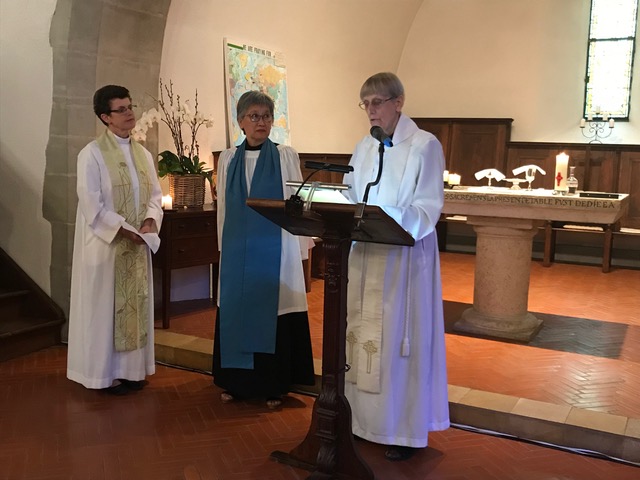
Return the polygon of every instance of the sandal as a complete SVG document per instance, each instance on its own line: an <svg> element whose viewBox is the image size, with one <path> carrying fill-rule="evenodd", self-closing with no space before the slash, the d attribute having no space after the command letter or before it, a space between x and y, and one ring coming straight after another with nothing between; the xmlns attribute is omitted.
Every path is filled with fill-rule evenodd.
<svg viewBox="0 0 640 480"><path fill-rule="evenodd" d="M232 402L235 400L235 397L230 393L226 391L225 391L220 394L220 396L221 402L224 404Z"/></svg>
<svg viewBox="0 0 640 480"><path fill-rule="evenodd" d="M266 400L266 404L269 409L275 409L281 406L282 404L282 399L278 397L271 397Z"/></svg>

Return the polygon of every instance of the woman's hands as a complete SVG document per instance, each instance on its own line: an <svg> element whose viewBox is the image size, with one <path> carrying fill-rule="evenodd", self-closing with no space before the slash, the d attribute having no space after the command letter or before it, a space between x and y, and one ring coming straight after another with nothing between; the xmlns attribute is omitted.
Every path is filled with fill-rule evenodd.
<svg viewBox="0 0 640 480"><path fill-rule="evenodd" d="M145 241L137 234L122 227L121 226L118 233L123 237L131 241L136 244L141 245L145 244ZM157 229L156 225L155 220L151 218L146 218L143 223L139 230L139 234L150 233L157 233Z"/></svg>

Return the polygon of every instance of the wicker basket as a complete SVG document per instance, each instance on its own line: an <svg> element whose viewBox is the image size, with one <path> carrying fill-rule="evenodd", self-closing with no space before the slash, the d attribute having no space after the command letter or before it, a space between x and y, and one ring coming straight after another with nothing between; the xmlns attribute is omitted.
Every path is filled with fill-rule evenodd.
<svg viewBox="0 0 640 480"><path fill-rule="evenodd" d="M174 207L182 208L183 207L200 207L204 204L205 190L205 183L206 179L204 176L196 174L188 174L184 175L169 175L170 194L172 197Z"/></svg>

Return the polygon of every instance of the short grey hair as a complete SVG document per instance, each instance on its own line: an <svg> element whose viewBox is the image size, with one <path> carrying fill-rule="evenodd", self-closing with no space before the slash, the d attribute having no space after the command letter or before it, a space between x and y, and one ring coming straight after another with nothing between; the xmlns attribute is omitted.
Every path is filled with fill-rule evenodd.
<svg viewBox="0 0 640 480"><path fill-rule="evenodd" d="M248 91L243 94L238 101L237 106L237 120L240 121L251 107L255 105L262 106L266 106L269 108L272 118L274 115L274 102L270 96L258 91Z"/></svg>
<svg viewBox="0 0 640 480"><path fill-rule="evenodd" d="M360 99L362 100L364 97L375 94L385 95L394 98L404 95L404 88L402 83L398 77L394 73L388 72L382 72L371 76L363 84L360 91Z"/></svg>

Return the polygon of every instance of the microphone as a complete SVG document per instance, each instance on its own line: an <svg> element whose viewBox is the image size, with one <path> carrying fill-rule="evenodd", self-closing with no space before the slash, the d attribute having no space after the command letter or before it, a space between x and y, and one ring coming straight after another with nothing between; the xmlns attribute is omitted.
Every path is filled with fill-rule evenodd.
<svg viewBox="0 0 640 480"><path fill-rule="evenodd" d="M370 188L376 185L380 182L383 165L384 146L391 147L393 146L391 139L380 126L373 126L370 130L370 135L380 142L378 150L379 154L379 163L377 177L373 182L369 182L366 186L362 202L361 203L362 207L361 212L363 212L364 206L367 202Z"/></svg>
<svg viewBox="0 0 640 480"><path fill-rule="evenodd" d="M381 143L388 147L392 147L393 145L391 138L387 135L381 127L377 126L373 126L370 130L370 135Z"/></svg>
<svg viewBox="0 0 640 480"><path fill-rule="evenodd" d="M338 164L334 164L326 162L305 161L305 168L312 169L317 171L324 170L331 172L342 173L348 173L354 170L353 166L347 165Z"/></svg>

